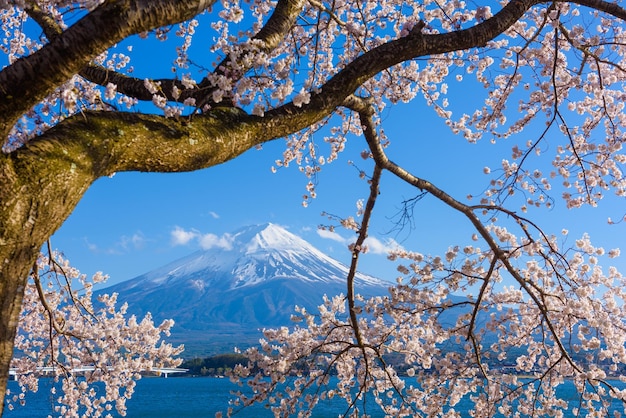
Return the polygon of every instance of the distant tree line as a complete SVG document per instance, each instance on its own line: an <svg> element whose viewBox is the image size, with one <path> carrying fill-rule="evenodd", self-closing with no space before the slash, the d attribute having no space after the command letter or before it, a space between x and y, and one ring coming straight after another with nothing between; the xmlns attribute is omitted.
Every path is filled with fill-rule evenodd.
<svg viewBox="0 0 626 418"><path fill-rule="evenodd" d="M244 354L236 353L226 353L204 358L197 358L185 360L180 367L190 370L184 375L203 376L223 376L232 370L237 364L248 365L248 358ZM385 364L393 366L399 376L407 376L407 370L410 366L406 364L402 355L396 353L384 356L384 360ZM488 363L492 369L504 371L514 369L515 363L515 358L519 353L514 352L504 360L493 359ZM623 367L618 370L610 370L604 362L599 361L589 358L585 359L582 355L576 355L576 360L586 363L592 363L604 369L611 375L617 375L626 373L626 367ZM308 368L306 362L302 362L299 366L293 369L301 373L308 373ZM336 370L332 367L328 374L335 375ZM455 348L449 348L449 351L455 351Z"/></svg>
<svg viewBox="0 0 626 418"><path fill-rule="evenodd" d="M234 368L236 365L241 364L245 365L249 362L247 358L244 354L231 353L226 354L221 354L205 358L196 358L184 361L180 367L189 369L188 374L204 376L219 376L223 375Z"/></svg>
<svg viewBox="0 0 626 418"><path fill-rule="evenodd" d="M248 359L244 354L234 353L228 353L226 354L220 354L204 358L199 357L183 361L180 367L188 369L187 375L202 376L223 376L239 364L248 365ZM396 354L385 356L385 362L392 365L398 369L400 374L404 374L408 367L404 362L402 356ZM302 362L297 369L300 373L308 373L308 368L306 362ZM337 374L333 367L330 372L331 375Z"/></svg>

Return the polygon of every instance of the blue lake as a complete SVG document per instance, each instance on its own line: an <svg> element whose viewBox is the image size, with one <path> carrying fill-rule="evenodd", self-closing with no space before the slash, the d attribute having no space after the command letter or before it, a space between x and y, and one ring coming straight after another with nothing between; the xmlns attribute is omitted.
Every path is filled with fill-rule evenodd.
<svg viewBox="0 0 626 418"><path fill-rule="evenodd" d="M225 411L231 398L230 392L239 388L227 378L195 377L171 377L167 378L149 377L138 381L132 399L127 402L127 417L134 418L214 417L216 412ZM13 411L6 411L4 416L8 418L40 418L50 415L55 416L53 412L53 401L49 391L53 379L41 379L39 392L35 394L28 393L25 407L16 406ZM318 418L329 417L337 417L341 403L326 402L318 406L313 416ZM241 411L235 416L244 418L273 417L272 413L261 406L255 406ZM9 387L14 393L19 390L16 382L10 381Z"/></svg>
<svg viewBox="0 0 626 418"><path fill-rule="evenodd" d="M128 403L127 418L214 417L215 413L226 409L230 398L230 391L238 388L226 378L195 377L179 377L161 378L144 378L137 382L136 389L132 399ZM28 394L25 407L16 406L14 411L5 411L5 417L34 418L46 417L50 415L54 416L52 399L49 390L53 379L41 379L40 384L40 391L35 394ZM336 400L320 402L314 411L313 418L325 418L336 417L345 411L345 403L341 400ZM236 416L245 418L272 417L271 412L261 406L241 410ZM560 395L564 399L575 400L576 394L573 389L573 385L569 384L563 388ZM367 412L374 418L385 416L371 402ZM13 392L18 391L16 382L10 381L9 387ZM611 382L622 389L625 385L618 382ZM621 410L619 402L614 401L615 409ZM457 405L457 411L462 411L462 405Z"/></svg>

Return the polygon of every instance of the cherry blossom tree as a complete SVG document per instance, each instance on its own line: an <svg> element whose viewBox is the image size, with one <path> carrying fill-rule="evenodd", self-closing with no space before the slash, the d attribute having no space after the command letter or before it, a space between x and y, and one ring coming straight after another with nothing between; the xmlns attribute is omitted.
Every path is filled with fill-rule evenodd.
<svg viewBox="0 0 626 418"><path fill-rule="evenodd" d="M53 390L55 402L54 411L59 416L90 416L97 417L109 414L114 409L123 416L126 411L126 400L132 396L136 380L144 373L163 367L175 367L183 361L175 357L182 352L183 346L175 347L161 340L162 334L167 336L174 321L168 320L155 327L150 314L139 321L135 316L126 315L127 304L116 308L117 295L102 294L95 305L93 299L93 284L104 282L108 278L99 272L90 279L71 266L63 256L48 249L48 256L41 255L33 267L30 280L25 290L15 347L18 353L12 363L20 389L17 393L6 392L8 409L27 405L27 393L39 391L39 379L41 375L52 376L57 384Z"/></svg>
<svg viewBox="0 0 626 418"><path fill-rule="evenodd" d="M461 1L330 1L278 0L274 3L197 0L0 1L4 37L1 47L4 58L0 79L0 129L3 140L0 169L0 387L5 390L22 305L29 296L27 283L44 242L64 221L93 181L120 171L173 172L203 169L232 159L249 149L279 138L288 139L278 166L297 165L310 178L354 140L373 167L364 173L372 190L357 218L343 216L341 224L358 232L345 297L326 300L317 317L301 311L302 327L268 332L268 342L248 354L262 373L253 377L245 366L237 370L257 391L240 402L262 401L271 405L279 415L299 409L305 416L320 398L338 396L346 400L346 415L365 413L366 393L391 416L454 414L454 407L463 397L470 397L476 417L516 411L524 415L558 414L566 406L554 393L565 377L574 380L581 394L576 414L604 409L606 400L625 396L606 377L620 371L625 359L622 277L614 268L602 269L599 263L619 252L594 246L588 236L579 237L570 249L530 218L529 209L547 209L559 198L567 207L598 206L607 193L624 194L622 141L624 136L625 60L624 9L619 3L601 0L554 1L518 0L480 5ZM390 255L402 276L388 296L363 300L352 282L384 175L399 178L419 196L428 195L464 216L475 230L474 245L452 245L447 253L436 257L402 250ZM385 136L383 110L421 99L433 109L427 123L439 121L467 142L515 140L511 155L503 155L501 167L484 168L489 178L482 196L455 197L426 178L394 163L385 154L397 139ZM128 49L137 43L158 41L172 47L175 55L169 79L156 71L138 75ZM448 93L457 82L483 89L479 106ZM401 379L386 359L390 353L401 354L416 385ZM493 359L503 359L517 351L512 374L495 368ZM284 385L284 377L305 362L309 373ZM191 56L191 42L205 42L212 56ZM465 307L452 326L443 326L438 316ZM200 25L208 25L214 38L194 38ZM339 384L328 387L328 372L337 372ZM474 294L456 303L451 294ZM323 136L326 149L314 143L314 136ZM310 181L307 199L315 196L315 183ZM516 376L521 373L531 374L531 383Z"/></svg>

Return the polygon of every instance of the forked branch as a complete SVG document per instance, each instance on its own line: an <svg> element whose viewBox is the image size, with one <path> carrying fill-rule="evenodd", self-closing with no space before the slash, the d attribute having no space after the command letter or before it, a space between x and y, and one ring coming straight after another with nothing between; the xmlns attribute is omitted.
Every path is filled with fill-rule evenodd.
<svg viewBox="0 0 626 418"><path fill-rule="evenodd" d="M400 179L424 192L428 192L445 204L466 216L480 235L486 242L493 253L492 265L499 261L506 270L518 283L538 308L554 341L562 355L575 370L580 371L579 367L570 356L549 316L548 308L543 299L544 293L531 282L524 278L512 264L509 258L509 252L500 247L488 229L474 212L475 208L464 204L454 198L428 181L412 174L388 159L380 143L374 135L369 135L368 132L373 130L375 124L373 120L373 110L367 100L352 96L343 105L358 111L361 118L361 122L364 127L365 137L376 165L394 174ZM489 276L484 279L489 281Z"/></svg>

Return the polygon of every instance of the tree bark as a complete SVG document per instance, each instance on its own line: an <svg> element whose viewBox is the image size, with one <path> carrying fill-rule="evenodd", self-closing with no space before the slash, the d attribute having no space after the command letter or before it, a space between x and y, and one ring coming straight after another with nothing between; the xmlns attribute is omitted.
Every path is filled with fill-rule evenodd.
<svg viewBox="0 0 626 418"><path fill-rule="evenodd" d="M20 313L25 281L23 278L27 276L29 270L28 265L33 256L33 251L25 248L14 248L10 252L6 246L0 249L0 259L3 263L0 267L0 318L3 318L0 322L0 387L2 387L3 400L0 404L0 416L2 415L7 384L9 377L9 369L11 360L13 356L13 345Z"/></svg>

